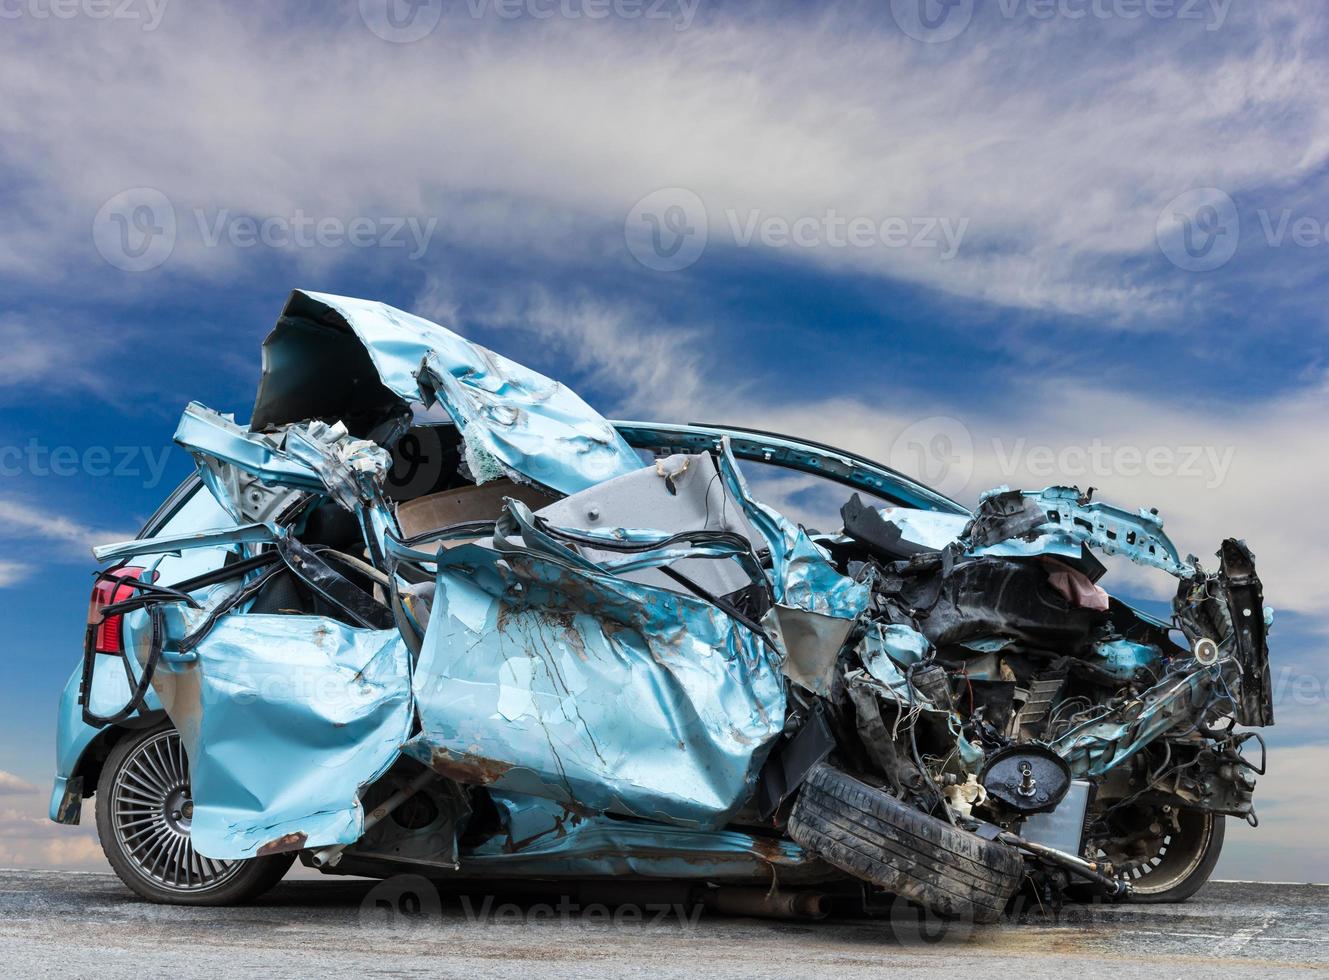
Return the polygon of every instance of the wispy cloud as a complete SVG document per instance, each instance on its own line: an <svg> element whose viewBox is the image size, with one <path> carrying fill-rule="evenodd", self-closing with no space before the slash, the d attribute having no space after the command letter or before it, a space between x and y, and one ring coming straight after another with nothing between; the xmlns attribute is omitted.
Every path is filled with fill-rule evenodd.
<svg viewBox="0 0 1329 980"><path fill-rule="evenodd" d="M95 834L95 822L91 802L86 803L80 826L57 825L47 818L47 793L16 775L0 769L0 867L95 869L104 869L106 864Z"/></svg>
<svg viewBox="0 0 1329 980"><path fill-rule="evenodd" d="M0 795L29 794L37 792L36 787L11 773L0 770Z"/></svg>
<svg viewBox="0 0 1329 980"><path fill-rule="evenodd" d="M107 866L92 824L91 812L85 813L83 823L76 828L51 823L42 811L41 803L34 798L28 805L0 807L0 866L38 869L59 868L105 870Z"/></svg>
<svg viewBox="0 0 1329 980"><path fill-rule="evenodd" d="M9 317L0 318L0 341L5 351L5 358L0 363L0 386L35 383L58 372L65 363L65 345L45 332L39 332L28 324Z"/></svg>
<svg viewBox="0 0 1329 980"><path fill-rule="evenodd" d="M134 535L121 531L110 531L95 528L59 513L54 513L12 498L0 497L0 538L40 540L85 551L94 545L126 539ZM3 582L6 571L5 563L0 563L0 582Z"/></svg>
<svg viewBox="0 0 1329 980"><path fill-rule="evenodd" d="M950 46L920 45L897 31L878 3L816 15L752 16L720 11L682 31L551 21L506 31L459 16L419 44L389 46L363 27L349 3L341 23L299 24L302 35L323 29L318 41L296 43L291 24L197 8L175 11L156 32L123 32L111 46L96 23L13 22L0 61L2 151L25 219L9 229L0 267L15 275L58 280L72 240L91 256L90 222L103 202L126 188L150 185L172 202L180 231L170 268L217 279L231 275L244 252L205 246L198 229L221 212L261 217L395 215L439 217L439 240L572 262L632 264L622 246L622 222L636 199L660 187L686 186L704 201L712 240L723 251L736 215L944 218L969 222L964 246L950 263L925 249L808 247L781 249L781 259L920 282L947 292L1019 307L1145 320L1177 309L1176 286L1123 268L1123 259L1157 260L1155 226L1164 203L1195 185L1218 185L1233 194L1294 185L1329 159L1329 67L1323 54L1324 15L1310 5L1285 3L1232 10L1222 31L1185 23L979 23ZM285 253L317 269L346 252L288 247ZM91 62L105 73L96 87L73 85Z"/></svg>
<svg viewBox="0 0 1329 980"><path fill-rule="evenodd" d="M640 303L581 294L557 294L540 285L513 285L496 294L457 288L444 276L432 276L413 306L418 314L456 325L458 320L502 333L503 349L511 356L526 348L559 365L556 375L607 395L608 401L598 406L604 414L619 417L643 414L675 418L689 416L704 398L705 342L703 331L668 321ZM744 384L732 381L729 394L736 397Z"/></svg>

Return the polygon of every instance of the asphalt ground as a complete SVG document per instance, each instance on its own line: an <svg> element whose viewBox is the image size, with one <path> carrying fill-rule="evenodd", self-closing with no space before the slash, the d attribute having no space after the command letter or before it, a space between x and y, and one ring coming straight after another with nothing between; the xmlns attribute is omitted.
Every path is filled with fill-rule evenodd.
<svg viewBox="0 0 1329 980"><path fill-rule="evenodd" d="M855 910L819 920L783 920L721 914L619 888L600 902L595 894L442 895L421 880L289 879L250 907L218 909L163 907L141 902L111 874L0 870L0 977L261 977L634 977L824 977L939 976L972 978L1209 977L1236 978L1293 975L1329 969L1329 886L1215 881L1181 905L1068 905L1056 911L1031 903L997 926L941 924L902 904L885 916L867 918Z"/></svg>

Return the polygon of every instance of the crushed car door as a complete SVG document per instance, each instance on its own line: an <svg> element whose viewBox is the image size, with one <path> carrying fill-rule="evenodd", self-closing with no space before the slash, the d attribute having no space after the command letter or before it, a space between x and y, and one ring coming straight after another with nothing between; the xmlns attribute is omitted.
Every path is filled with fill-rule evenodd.
<svg viewBox="0 0 1329 980"><path fill-rule="evenodd" d="M784 727L785 702L779 650L753 617L710 590L735 595L768 588L739 505L723 496L712 459L704 454L658 470L642 469L535 512L513 499L487 539L445 547L426 556L438 566L414 687L422 729L407 746L407 752L460 782L555 800L576 813L606 812L696 827L719 827L750 797L770 745ZM641 529L617 525L633 508L664 528ZM554 524L581 514L583 527ZM433 542L448 544L446 527ZM712 518L700 517L709 499Z"/></svg>

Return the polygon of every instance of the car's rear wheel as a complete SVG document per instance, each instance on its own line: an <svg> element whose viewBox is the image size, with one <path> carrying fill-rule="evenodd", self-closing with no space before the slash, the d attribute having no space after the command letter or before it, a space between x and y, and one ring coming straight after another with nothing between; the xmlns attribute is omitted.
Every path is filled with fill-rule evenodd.
<svg viewBox="0 0 1329 980"><path fill-rule="evenodd" d="M295 855L285 854L238 861L215 860L197 853L191 839L193 809L187 757L177 730L168 725L129 734L118 743L107 758L98 783L96 807L97 828L104 854L121 880L139 896L154 902L189 905L226 905L246 902L276 884L290 866Z"/></svg>

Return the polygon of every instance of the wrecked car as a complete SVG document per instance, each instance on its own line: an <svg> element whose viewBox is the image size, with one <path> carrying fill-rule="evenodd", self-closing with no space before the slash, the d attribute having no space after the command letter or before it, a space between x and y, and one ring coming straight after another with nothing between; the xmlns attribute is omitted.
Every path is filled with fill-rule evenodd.
<svg viewBox="0 0 1329 980"><path fill-rule="evenodd" d="M748 889L750 909L819 909L821 895L897 896L945 915L992 922L1023 884L1055 897L1074 886L1141 901L1183 901L1211 875L1229 816L1254 821L1253 788L1264 763L1258 728L1272 723L1266 632L1271 620L1248 547L1229 538L1211 567L1179 554L1154 511L1118 509L1072 487L988 492L971 511L910 478L855 454L772 433L721 426L606 421L568 388L432 323L381 304L297 290L264 345L262 378L249 424L191 403L174 436L198 465L134 540L100 547L83 654L62 696L52 819L74 824L91 796L105 855L128 888L150 901L202 905L244 902L276 883L295 859L328 873L386 877L405 870L452 881L686 880L705 890ZM758 500L745 473L763 467L831 484L843 502L838 529L813 531ZM1166 620L1136 609L1101 588L1108 558L1175 576L1176 597Z"/></svg>

